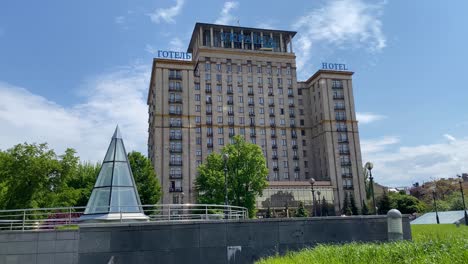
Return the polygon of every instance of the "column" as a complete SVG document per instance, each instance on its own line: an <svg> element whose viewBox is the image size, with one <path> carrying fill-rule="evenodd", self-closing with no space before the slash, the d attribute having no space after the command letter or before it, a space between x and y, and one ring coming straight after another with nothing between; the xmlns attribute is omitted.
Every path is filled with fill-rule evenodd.
<svg viewBox="0 0 468 264"><path fill-rule="evenodd" d="M234 41L232 37L234 33L232 28L231 30L231 37L230 35L231 41L231 47L233 50L234 46Z"/></svg>
<svg viewBox="0 0 468 264"><path fill-rule="evenodd" d="M222 27L220 30L221 37L222 35L221 40L221 47L224 48L224 39L223 41L224 38L223 31Z"/></svg>
<svg viewBox="0 0 468 264"><path fill-rule="evenodd" d="M243 35L244 37L243 30L241 30L241 35L242 35L241 39L242 37L241 48L244 49L244 40Z"/></svg>
<svg viewBox="0 0 468 264"><path fill-rule="evenodd" d="M213 27L210 27L210 44L212 48L214 46L213 31Z"/></svg>
<svg viewBox="0 0 468 264"><path fill-rule="evenodd" d="M293 50L292 37L293 36L289 35L290 49L290 53L293 53Z"/></svg>
<svg viewBox="0 0 468 264"><path fill-rule="evenodd" d="M251 36L251 50L254 50L253 36L253 32L251 32L250 36L251 34L250 38Z"/></svg>
<svg viewBox="0 0 468 264"><path fill-rule="evenodd" d="M261 47L262 49L264 45L263 44L263 32L260 32L260 39Z"/></svg>
<svg viewBox="0 0 468 264"><path fill-rule="evenodd" d="M203 46L203 30L202 26L200 26L199 35L200 41L199 46Z"/></svg>
<svg viewBox="0 0 468 264"><path fill-rule="evenodd" d="M284 52L284 47L283 36L281 32L280 35L280 46L281 52Z"/></svg>

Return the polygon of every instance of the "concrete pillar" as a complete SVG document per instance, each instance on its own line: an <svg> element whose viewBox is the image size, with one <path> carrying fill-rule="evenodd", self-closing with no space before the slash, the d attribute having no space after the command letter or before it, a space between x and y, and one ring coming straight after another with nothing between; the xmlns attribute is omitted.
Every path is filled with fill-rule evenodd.
<svg viewBox="0 0 468 264"><path fill-rule="evenodd" d="M203 46L203 28L201 25L200 28L199 33L200 41L199 45L202 46Z"/></svg>
<svg viewBox="0 0 468 264"><path fill-rule="evenodd" d="M231 48L234 48L234 41L232 37L231 40ZM231 29L231 36L233 36L233 33L234 35L233 29Z"/></svg>
<svg viewBox="0 0 468 264"><path fill-rule="evenodd" d="M223 30L221 27L220 32L221 36L223 36L221 39L221 47L224 48L224 42L223 37L224 39Z"/></svg>
<svg viewBox="0 0 468 264"><path fill-rule="evenodd" d="M387 214L387 224L388 230L387 228L388 236L388 240L390 241L399 240L403 240L402 216L402 215L399 210L395 209L391 209Z"/></svg>
<svg viewBox="0 0 468 264"><path fill-rule="evenodd" d="M293 53L293 50L292 37L293 36L289 35L290 50L290 53Z"/></svg>
<svg viewBox="0 0 468 264"><path fill-rule="evenodd" d="M251 37L251 50L254 50L253 36L253 32L250 33Z"/></svg>
<svg viewBox="0 0 468 264"><path fill-rule="evenodd" d="M210 27L210 46L213 47L214 45L213 33L213 29L214 28Z"/></svg>
<svg viewBox="0 0 468 264"><path fill-rule="evenodd" d="M284 47L283 36L280 32L280 46L281 52L284 52Z"/></svg>
<svg viewBox="0 0 468 264"><path fill-rule="evenodd" d="M263 48L264 47L263 42L263 32L260 32L260 36L261 48Z"/></svg>
<svg viewBox="0 0 468 264"><path fill-rule="evenodd" d="M241 30L242 40L241 44L241 48L244 49L244 43L243 34L243 30Z"/></svg>

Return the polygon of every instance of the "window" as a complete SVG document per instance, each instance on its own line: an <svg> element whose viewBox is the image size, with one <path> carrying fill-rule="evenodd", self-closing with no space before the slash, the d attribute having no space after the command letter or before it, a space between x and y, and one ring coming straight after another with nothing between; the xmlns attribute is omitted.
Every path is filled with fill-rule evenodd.
<svg viewBox="0 0 468 264"><path fill-rule="evenodd" d="M238 83L242 83L243 81L242 75L238 75L237 77L237 81Z"/></svg>
<svg viewBox="0 0 468 264"><path fill-rule="evenodd" d="M259 94L263 94L263 88L258 88Z"/></svg>
<svg viewBox="0 0 468 264"><path fill-rule="evenodd" d="M199 83L195 83L195 87L194 85L195 90L200 90L200 84Z"/></svg>
<svg viewBox="0 0 468 264"><path fill-rule="evenodd" d="M277 78L278 84L278 86L281 86L282 84L282 78Z"/></svg>
<svg viewBox="0 0 468 264"><path fill-rule="evenodd" d="M264 108L259 108L259 112L260 114L264 114Z"/></svg>
<svg viewBox="0 0 468 264"><path fill-rule="evenodd" d="M195 94L195 101L200 101L200 97L201 99L200 95L201 94Z"/></svg>
<svg viewBox="0 0 468 264"><path fill-rule="evenodd" d="M223 134L223 127L218 127L218 134Z"/></svg>
<svg viewBox="0 0 468 264"><path fill-rule="evenodd" d="M227 81L228 83L232 83L232 75L227 75Z"/></svg>
<svg viewBox="0 0 468 264"><path fill-rule="evenodd" d="M259 104L262 105L264 104L264 98L263 97L259 97Z"/></svg>
<svg viewBox="0 0 468 264"><path fill-rule="evenodd" d="M210 71L211 69L211 64L208 62L206 62L205 65L205 69L206 71Z"/></svg>
<svg viewBox="0 0 468 264"><path fill-rule="evenodd" d="M223 102L223 100L222 95L217 95L217 101L219 102Z"/></svg>
<svg viewBox="0 0 468 264"><path fill-rule="evenodd" d="M201 149L197 149L196 152L196 156L201 156L202 154L202 153Z"/></svg>
<svg viewBox="0 0 468 264"><path fill-rule="evenodd" d="M209 73L205 73L205 80L211 80L211 74Z"/></svg>
<svg viewBox="0 0 468 264"><path fill-rule="evenodd" d="M196 139L196 143L197 145L201 145L201 137L197 137Z"/></svg>
<svg viewBox="0 0 468 264"><path fill-rule="evenodd" d="M283 166L284 168L288 168L288 161L283 161Z"/></svg>
<svg viewBox="0 0 468 264"><path fill-rule="evenodd" d="M219 73L221 70L221 64L217 63L219 64L216 64L216 68Z"/></svg>
<svg viewBox="0 0 468 264"><path fill-rule="evenodd" d="M239 96L238 98L238 102L241 103L243 103L243 96Z"/></svg>
<svg viewBox="0 0 468 264"><path fill-rule="evenodd" d="M196 133L199 134L201 133L201 127L196 127Z"/></svg>
<svg viewBox="0 0 468 264"><path fill-rule="evenodd" d="M200 112L201 110L201 106L199 105L194 106L196 107L196 112Z"/></svg>
<svg viewBox="0 0 468 264"><path fill-rule="evenodd" d="M222 138L218 138L218 145L224 145L224 139Z"/></svg>
<svg viewBox="0 0 468 264"><path fill-rule="evenodd" d="M242 66L240 65L237 66L237 71L238 73L242 73Z"/></svg>
<svg viewBox="0 0 468 264"><path fill-rule="evenodd" d="M200 116L196 116L195 118L195 122L197 123L201 123L201 117Z"/></svg>
<svg viewBox="0 0 468 264"><path fill-rule="evenodd" d="M217 112L222 113L223 111L223 106L217 106Z"/></svg>
<svg viewBox="0 0 468 264"><path fill-rule="evenodd" d="M287 83L288 85L292 85L292 79L287 79Z"/></svg>
<svg viewBox="0 0 468 264"><path fill-rule="evenodd" d="M244 117L239 117L239 124L244 124L245 120Z"/></svg>
<svg viewBox="0 0 468 264"><path fill-rule="evenodd" d="M308 161L304 161L304 167L307 168L308 168Z"/></svg>
<svg viewBox="0 0 468 264"><path fill-rule="evenodd" d="M217 85L216 88L217 92L220 92L221 94L222 90L222 86L221 85Z"/></svg>
<svg viewBox="0 0 468 264"><path fill-rule="evenodd" d="M284 129L279 130L281 131L281 135L284 136L286 135L286 130Z"/></svg>
<svg viewBox="0 0 468 264"><path fill-rule="evenodd" d="M228 72L229 74L232 70L232 68L231 64L227 64L226 67L227 74ZM231 62L226 62L229 63Z"/></svg>
<svg viewBox="0 0 468 264"><path fill-rule="evenodd" d="M282 142L282 146L287 146L287 142L286 139L282 139L281 142Z"/></svg>
<svg viewBox="0 0 468 264"><path fill-rule="evenodd" d="M262 69L261 65L258 65L257 68L257 73L260 74L262 73Z"/></svg>
<svg viewBox="0 0 468 264"><path fill-rule="evenodd" d="M239 107L238 112L240 113L244 113L244 107Z"/></svg>
<svg viewBox="0 0 468 264"><path fill-rule="evenodd" d="M218 116L217 118L217 122L218 124L222 124L223 122L223 117L222 116Z"/></svg>
<svg viewBox="0 0 468 264"><path fill-rule="evenodd" d="M263 82L263 81L262 77L258 77L257 79L257 83L260 84L264 83Z"/></svg>
<svg viewBox="0 0 468 264"><path fill-rule="evenodd" d="M252 76L248 76L248 83L253 83L253 77Z"/></svg>
<svg viewBox="0 0 468 264"><path fill-rule="evenodd" d="M300 115L304 115L304 109L299 109L299 113Z"/></svg>
<svg viewBox="0 0 468 264"><path fill-rule="evenodd" d="M252 71L252 65L249 64L247 67L249 73L253 72Z"/></svg>
<svg viewBox="0 0 468 264"><path fill-rule="evenodd" d="M284 172L283 175L284 179L289 179L289 173L288 172Z"/></svg>

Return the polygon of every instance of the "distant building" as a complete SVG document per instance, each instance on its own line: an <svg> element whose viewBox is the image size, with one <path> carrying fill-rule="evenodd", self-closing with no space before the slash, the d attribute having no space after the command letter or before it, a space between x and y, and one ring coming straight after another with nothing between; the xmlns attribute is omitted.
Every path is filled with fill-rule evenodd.
<svg viewBox="0 0 468 264"><path fill-rule="evenodd" d="M308 179L315 178L329 203L334 204L336 212L340 210L346 192L352 193L359 207L365 198L365 193L358 128L355 111L352 80L353 72L347 71L344 65L326 64L306 81L298 81L296 74L296 56L293 50L293 39L296 33L292 31L276 30L196 23L187 51L192 54L190 61L155 58L153 64L148 99L149 121L148 153L163 187L162 203L183 203L196 201L194 186L197 168L211 152L218 151L232 141L233 135L242 135L248 141L259 145L263 150L269 170L268 180L272 185L259 200L258 205L263 206L261 201L268 198L276 192L294 190L308 195L298 195L296 199L312 200ZM187 58L186 54L162 52L163 57Z"/></svg>

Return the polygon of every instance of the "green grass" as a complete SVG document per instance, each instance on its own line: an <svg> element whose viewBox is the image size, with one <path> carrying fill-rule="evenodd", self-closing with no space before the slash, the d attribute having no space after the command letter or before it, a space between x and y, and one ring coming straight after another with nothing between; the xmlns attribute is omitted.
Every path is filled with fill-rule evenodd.
<svg viewBox="0 0 468 264"><path fill-rule="evenodd" d="M335 263L390 263L394 264L407 263L435 264L448 263L452 264L461 263L468 264L468 227L462 225L458 228L454 225L418 225L412 227L412 231L413 241L407 241L383 243L352 243L341 245L319 245L311 249L306 249L299 252L291 252L283 256L276 256L261 260L256 264L281 264L314 263L324 263L328 264Z"/></svg>

